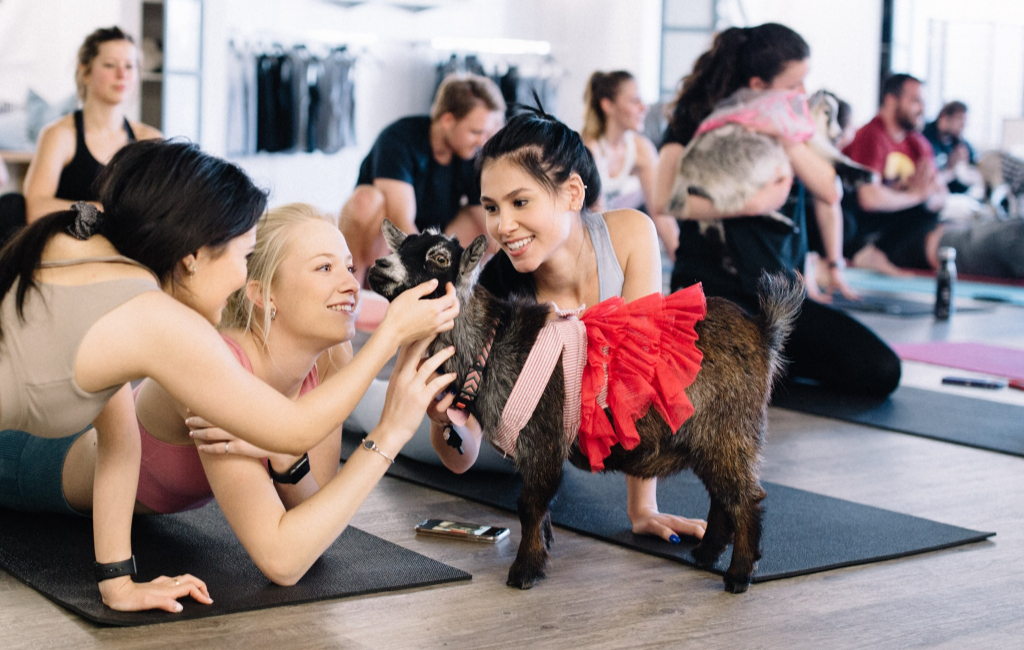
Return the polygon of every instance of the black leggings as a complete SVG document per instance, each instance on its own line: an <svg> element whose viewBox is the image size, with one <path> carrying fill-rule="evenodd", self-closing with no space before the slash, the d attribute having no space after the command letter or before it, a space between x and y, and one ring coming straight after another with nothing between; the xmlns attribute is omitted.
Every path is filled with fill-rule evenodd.
<svg viewBox="0 0 1024 650"><path fill-rule="evenodd" d="M901 375L901 365L898 356L872 331L848 315L831 307L805 299L792 333L784 347L783 354L789 361L785 377L813 380L830 389L845 393L884 397L896 389Z"/></svg>
<svg viewBox="0 0 1024 650"><path fill-rule="evenodd" d="M805 298L791 335L784 346L782 354L787 361L785 376L786 380L801 379L814 381L836 392L883 397L896 390L901 374L901 363L895 352L867 327L845 313ZM738 279L717 274L698 276L681 270L679 262L672 279L672 289L676 290L694 283L699 277L707 296L720 296L734 301L752 314L760 308L757 297L742 287Z"/></svg>

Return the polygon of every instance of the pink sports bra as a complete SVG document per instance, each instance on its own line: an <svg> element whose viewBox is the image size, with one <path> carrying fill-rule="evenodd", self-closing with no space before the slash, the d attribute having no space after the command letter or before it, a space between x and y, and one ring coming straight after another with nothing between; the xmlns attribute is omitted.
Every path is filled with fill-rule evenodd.
<svg viewBox="0 0 1024 650"><path fill-rule="evenodd" d="M213 498L212 490L206 477L198 451L194 445L177 445L161 441L152 436L139 421L142 446L142 455L137 496L139 502L159 513L169 513L198 508L204 505ZM252 372L251 364L243 349L234 339L222 334L223 338L246 371ZM300 396L318 386L320 378L315 364L301 386Z"/></svg>

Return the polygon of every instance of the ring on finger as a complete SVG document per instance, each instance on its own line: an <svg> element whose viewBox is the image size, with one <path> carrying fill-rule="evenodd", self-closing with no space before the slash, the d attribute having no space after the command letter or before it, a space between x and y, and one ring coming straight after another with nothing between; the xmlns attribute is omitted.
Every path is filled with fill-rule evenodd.
<svg viewBox="0 0 1024 650"><path fill-rule="evenodd" d="M175 586L179 586L180 584L179 579L177 578L174 579L174 584Z"/></svg>
<svg viewBox="0 0 1024 650"><path fill-rule="evenodd" d="M225 454L226 454L230 453L229 446L230 442L228 441L229 442L225 442Z"/></svg>

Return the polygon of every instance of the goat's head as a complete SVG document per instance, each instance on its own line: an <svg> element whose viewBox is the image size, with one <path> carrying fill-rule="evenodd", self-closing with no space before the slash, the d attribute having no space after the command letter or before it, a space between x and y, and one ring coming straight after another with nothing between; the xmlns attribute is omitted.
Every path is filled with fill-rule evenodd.
<svg viewBox="0 0 1024 650"><path fill-rule="evenodd" d="M429 229L420 234L406 235L385 218L382 226L383 234L392 254L377 260L367 273L369 287L389 300L393 300L399 293L432 279L438 279L438 289L430 297L438 297L444 294L447 282L453 283L460 296L465 296L475 283L479 266L488 245L486 236L481 235L474 240L467 249L463 249L456 238L444 235Z"/></svg>
<svg viewBox="0 0 1024 650"><path fill-rule="evenodd" d="M815 123L816 130L830 142L836 144L842 135L843 130L838 121L839 103L836 95L826 90L820 90L808 97L808 108L811 116Z"/></svg>

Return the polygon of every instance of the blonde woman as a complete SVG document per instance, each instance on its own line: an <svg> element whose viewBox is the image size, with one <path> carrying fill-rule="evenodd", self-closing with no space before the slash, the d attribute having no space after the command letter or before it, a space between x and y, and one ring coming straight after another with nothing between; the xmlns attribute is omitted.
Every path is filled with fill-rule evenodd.
<svg viewBox="0 0 1024 650"><path fill-rule="evenodd" d="M126 116L126 104L137 88L138 51L131 37L116 26L97 29L86 38L78 52L75 81L82 108L46 126L40 134L36 153L25 177L26 221L30 223L53 211L66 210L76 201L88 201L100 208L95 181L103 167L126 143L163 137L157 129L139 122L129 121Z"/></svg>
<svg viewBox="0 0 1024 650"><path fill-rule="evenodd" d="M381 475L350 464L338 471L341 441L340 427L302 456L268 453L196 418L151 380L145 380L136 391L136 406L142 438L143 459L137 496L140 511L170 512L197 507L215 497L234 531L260 570L276 584L293 585L340 534L379 479ZM243 367L287 397L295 399L339 371L353 359L351 346L359 288L352 272L352 255L334 221L307 204L290 204L271 210L258 226L256 246L249 260L246 286L231 296L221 324L221 335ZM206 442L197 448L191 433L198 428ZM401 399L392 392L387 401Z"/></svg>
<svg viewBox="0 0 1024 650"><path fill-rule="evenodd" d="M350 463L338 472L341 440L340 427L301 456L267 452L212 426L190 412L152 379L145 379L134 391L142 454L135 510L139 514L169 513L197 508L216 498L226 518L259 569L276 584L293 585L339 535L382 475L368 464ZM336 374L353 359L351 345L359 288L352 273L350 251L332 219L306 204L292 204L273 209L259 222L245 285L230 296L219 327L222 339L243 368L293 401ZM63 480L63 494L74 511L92 510L93 476L89 470L95 463L96 435L93 429L81 435L68 451ZM399 384L422 355L424 345L414 345L404 354L391 384ZM384 411L401 408L402 392L390 390ZM304 509L292 509L305 501Z"/></svg>
<svg viewBox="0 0 1024 650"><path fill-rule="evenodd" d="M620 70L609 72L594 71L588 82L585 97L583 141L594 157L602 183L602 201L604 209L640 208L649 203L653 192L658 155L651 141L640 133L648 109L640 97L637 83L630 72Z"/></svg>

